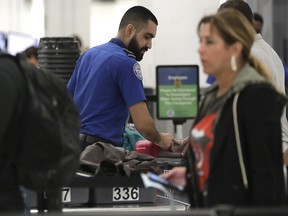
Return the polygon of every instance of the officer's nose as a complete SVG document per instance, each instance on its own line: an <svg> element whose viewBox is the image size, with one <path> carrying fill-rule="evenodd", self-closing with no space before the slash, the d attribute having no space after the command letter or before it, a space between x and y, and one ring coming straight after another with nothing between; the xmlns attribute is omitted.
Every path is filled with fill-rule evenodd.
<svg viewBox="0 0 288 216"><path fill-rule="evenodd" d="M152 47L152 41L151 40L147 42L146 47L149 49L153 48Z"/></svg>

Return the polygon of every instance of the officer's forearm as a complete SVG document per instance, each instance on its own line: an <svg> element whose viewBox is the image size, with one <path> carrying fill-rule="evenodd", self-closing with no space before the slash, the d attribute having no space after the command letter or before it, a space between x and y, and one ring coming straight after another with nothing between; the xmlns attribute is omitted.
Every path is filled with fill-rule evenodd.
<svg viewBox="0 0 288 216"><path fill-rule="evenodd" d="M157 130L154 123L151 118L152 123L151 121L148 125L147 123L144 125L135 125L138 131L143 137L152 142L157 144L157 143L161 142L161 136L159 132Z"/></svg>

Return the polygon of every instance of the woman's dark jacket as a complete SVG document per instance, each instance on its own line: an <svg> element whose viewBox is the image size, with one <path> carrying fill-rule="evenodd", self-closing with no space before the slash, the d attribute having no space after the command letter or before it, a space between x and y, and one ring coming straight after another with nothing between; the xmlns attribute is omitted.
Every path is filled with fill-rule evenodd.
<svg viewBox="0 0 288 216"><path fill-rule="evenodd" d="M210 156L210 173L207 182L207 193L204 200L205 206L213 206L219 204L229 204L239 206L264 206L283 205L285 201L285 192L283 172L282 146L280 117L287 99L275 90L273 86L269 83L250 66L247 63L241 70L234 81L233 86L228 93L228 97L218 115L215 123L214 134L214 144ZM240 92L237 107L238 124L245 166L247 172L248 184L248 189L245 189L240 168L234 131L232 106L234 97L236 92ZM213 91L217 91L218 88L217 83L206 92L202 104L211 96ZM200 106L199 114L203 117L203 111ZM200 120L196 119L195 124Z"/></svg>

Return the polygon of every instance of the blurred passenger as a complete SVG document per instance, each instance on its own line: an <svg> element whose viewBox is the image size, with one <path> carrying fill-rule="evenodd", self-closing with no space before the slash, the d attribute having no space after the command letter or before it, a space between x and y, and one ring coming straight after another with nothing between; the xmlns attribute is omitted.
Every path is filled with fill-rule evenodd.
<svg viewBox="0 0 288 216"><path fill-rule="evenodd" d="M26 60L29 61L27 62L36 66L38 66L38 48L34 46L30 46L32 47L27 47L29 48L25 49L23 53L25 54L26 58Z"/></svg>
<svg viewBox="0 0 288 216"><path fill-rule="evenodd" d="M204 71L216 78L216 82L207 90L203 96L199 110L190 134L190 143L187 153L187 167L176 167L162 177L186 186L192 205L195 200L199 206L211 207L220 204L225 204L237 206L272 206L285 204L285 189L284 185L280 118L287 99L284 94L278 92L269 80L269 74L263 64L251 55L250 51L254 41L255 32L252 26L239 10L231 9L222 9L216 14L202 18L198 26L198 32L200 43L198 50Z"/></svg>
<svg viewBox="0 0 288 216"><path fill-rule="evenodd" d="M1 117L0 118L0 165L0 212L8 211L13 212L24 212L24 204L19 185L18 184L14 165L11 156L11 149L15 149L15 140L14 138L15 134L13 134L19 125L19 119L21 118L19 110L24 104L26 96L26 84L23 75L14 61L6 58L0 58L0 99L2 102L0 108Z"/></svg>
<svg viewBox="0 0 288 216"><path fill-rule="evenodd" d="M117 36L106 43L92 48L86 51L79 59L67 87L72 96L79 110L81 118L81 129L80 140L84 148L89 145L98 141L102 141L117 146L123 146L123 136L126 123L130 113L137 131L144 137L159 146L165 148L169 148L173 143L177 142L174 137L167 133L159 133L148 110L142 80L142 73L140 65L137 61L141 61L146 51L152 48L152 40L156 35L158 21L151 11L144 7L140 6L136 6L129 9L122 18L119 27Z"/></svg>
<svg viewBox="0 0 288 216"><path fill-rule="evenodd" d="M76 41L77 41L79 45L80 51L81 54L85 52L87 49L88 51L88 48L84 46L81 38L78 34L73 34L72 37L74 37Z"/></svg>
<svg viewBox="0 0 288 216"><path fill-rule="evenodd" d="M273 84L282 92L285 93L285 73L283 64L280 58L273 48L263 39L260 33L256 33L254 37L254 42L252 47L251 52L254 56L258 58L261 62L265 64L272 79ZM229 0L220 6L219 11L225 8L233 8L240 11L253 25L253 13L249 5L245 2L241 0ZM284 163L288 166L288 124L286 116L286 106L281 117L282 131L282 150L284 154ZM209 76L207 81L213 84L213 77Z"/></svg>
<svg viewBox="0 0 288 216"><path fill-rule="evenodd" d="M263 26L264 22L263 17L258 13L254 12L254 28L257 33L261 33L262 31ZM284 61L282 60L283 65L284 69L284 73L285 89L287 95L288 76L288 68ZM286 164L287 166L288 164L288 160ZM288 157L288 153L286 156ZM288 158L286 159L287 161L288 159ZM286 116L287 118L287 113ZM280 71L282 71L281 69Z"/></svg>

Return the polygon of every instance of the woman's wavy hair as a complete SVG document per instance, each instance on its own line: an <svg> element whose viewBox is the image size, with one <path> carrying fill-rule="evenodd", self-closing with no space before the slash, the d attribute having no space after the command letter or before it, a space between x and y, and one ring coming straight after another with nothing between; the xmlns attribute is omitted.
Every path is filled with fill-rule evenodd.
<svg viewBox="0 0 288 216"><path fill-rule="evenodd" d="M201 24L209 23L211 25L211 29L216 28L220 35L227 45L231 45L237 42L241 43L243 46L242 53L241 55L243 63L247 62L258 71L259 75L260 74L269 80L271 80L270 76L264 64L260 62L260 61L250 54L251 48L254 41L254 37L256 33L253 26L251 24L243 14L237 10L232 8L223 9L216 14L203 17L200 21L198 25L198 34L200 29Z"/></svg>

